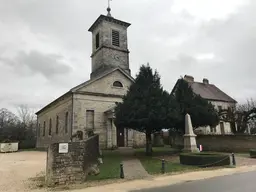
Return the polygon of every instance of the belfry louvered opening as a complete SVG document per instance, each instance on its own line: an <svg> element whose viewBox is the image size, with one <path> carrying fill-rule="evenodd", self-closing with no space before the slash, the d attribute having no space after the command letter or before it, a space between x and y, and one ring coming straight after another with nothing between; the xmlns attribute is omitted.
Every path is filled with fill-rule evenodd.
<svg viewBox="0 0 256 192"><path fill-rule="evenodd" d="M120 45L120 35L119 31L113 30L112 31L112 45L117 46L119 47Z"/></svg>

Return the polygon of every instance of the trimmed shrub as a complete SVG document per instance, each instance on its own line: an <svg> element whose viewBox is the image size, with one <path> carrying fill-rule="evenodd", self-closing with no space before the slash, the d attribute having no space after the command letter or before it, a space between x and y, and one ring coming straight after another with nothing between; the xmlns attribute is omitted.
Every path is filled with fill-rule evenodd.
<svg viewBox="0 0 256 192"><path fill-rule="evenodd" d="M180 156L180 163L186 165L193 165L201 167L206 167L221 166L230 165L230 156L226 154L214 153L181 153Z"/></svg>
<svg viewBox="0 0 256 192"><path fill-rule="evenodd" d="M256 158L256 149L251 149L250 152L250 157L252 158Z"/></svg>

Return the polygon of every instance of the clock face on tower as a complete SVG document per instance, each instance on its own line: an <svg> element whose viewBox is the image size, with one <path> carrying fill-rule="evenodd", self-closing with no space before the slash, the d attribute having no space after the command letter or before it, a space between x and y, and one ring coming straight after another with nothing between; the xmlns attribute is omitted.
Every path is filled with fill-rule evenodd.
<svg viewBox="0 0 256 192"><path fill-rule="evenodd" d="M117 53L116 55L115 53L114 58L116 61L120 61L120 57Z"/></svg>

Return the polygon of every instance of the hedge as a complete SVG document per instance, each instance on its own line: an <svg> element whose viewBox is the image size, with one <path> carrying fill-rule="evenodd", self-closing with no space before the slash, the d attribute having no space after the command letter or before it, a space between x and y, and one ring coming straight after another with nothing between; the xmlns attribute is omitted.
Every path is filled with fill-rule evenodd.
<svg viewBox="0 0 256 192"><path fill-rule="evenodd" d="M256 158L256 149L251 149L250 152L250 157L252 158Z"/></svg>
<svg viewBox="0 0 256 192"><path fill-rule="evenodd" d="M193 165L203 167L221 166L230 165L230 156L226 154L214 153L181 153L180 156L180 163L186 165Z"/></svg>

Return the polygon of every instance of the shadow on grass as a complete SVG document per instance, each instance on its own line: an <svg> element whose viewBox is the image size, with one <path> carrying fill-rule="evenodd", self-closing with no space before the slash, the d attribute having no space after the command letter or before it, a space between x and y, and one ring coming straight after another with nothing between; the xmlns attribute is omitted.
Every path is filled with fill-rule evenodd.
<svg viewBox="0 0 256 192"><path fill-rule="evenodd" d="M164 156L169 156L176 155L180 153L180 150L178 149L172 148L168 146L164 146L166 147L153 147L153 152L151 157ZM138 148L140 149L135 149L135 156L137 157L141 157L146 156L146 149L144 148Z"/></svg>

